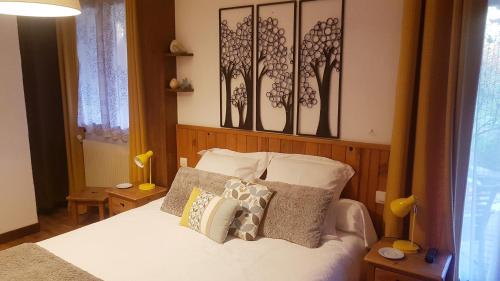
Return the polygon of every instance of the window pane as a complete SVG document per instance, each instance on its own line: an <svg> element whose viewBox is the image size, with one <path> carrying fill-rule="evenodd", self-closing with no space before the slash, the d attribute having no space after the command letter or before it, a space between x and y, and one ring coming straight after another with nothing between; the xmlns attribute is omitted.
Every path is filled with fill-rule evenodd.
<svg viewBox="0 0 500 281"><path fill-rule="evenodd" d="M123 0L109 0L97 1L81 0L82 14L77 17L77 43L79 66L79 105L78 120L79 126L85 127L99 125L104 129L112 129L117 128L123 130L129 129L127 55L125 5Z"/></svg>
<svg viewBox="0 0 500 281"><path fill-rule="evenodd" d="M490 5L488 13L477 101L471 151L463 221L459 271L460 280L495 281L500 280L500 8L495 5Z"/></svg>
<svg viewBox="0 0 500 281"><path fill-rule="evenodd" d="M97 9L87 6L82 6L82 11L81 15L77 17L77 46L79 65L79 109L78 120L79 126L84 126L84 124L102 124L100 110L99 86L98 79L97 45L96 38L97 38L96 15Z"/></svg>

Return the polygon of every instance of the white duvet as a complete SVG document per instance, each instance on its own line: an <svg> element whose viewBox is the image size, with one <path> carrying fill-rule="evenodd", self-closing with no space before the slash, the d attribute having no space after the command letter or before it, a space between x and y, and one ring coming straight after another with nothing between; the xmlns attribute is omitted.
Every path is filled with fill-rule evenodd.
<svg viewBox="0 0 500 281"><path fill-rule="evenodd" d="M310 249L282 240L261 238L256 241L244 241L230 236L224 244L218 244L196 232L178 225L180 218L160 211L161 199L144 206L62 235L38 243L38 245L95 276L104 280L215 280L219 281L250 280L298 280L302 281L329 280L358 280L361 263L365 252L363 240L356 235L339 232L337 240L325 240L318 249Z"/></svg>

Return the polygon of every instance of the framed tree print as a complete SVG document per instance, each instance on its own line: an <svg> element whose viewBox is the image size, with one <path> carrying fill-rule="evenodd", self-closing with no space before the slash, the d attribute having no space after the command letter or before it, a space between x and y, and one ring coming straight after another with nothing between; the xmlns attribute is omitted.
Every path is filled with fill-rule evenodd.
<svg viewBox="0 0 500 281"><path fill-rule="evenodd" d="M224 8L219 10L219 55L220 63L219 67L220 77L220 125L223 127L253 130L253 109L254 101L253 78L254 12L254 6L238 6L240 7Z"/></svg>
<svg viewBox="0 0 500 281"><path fill-rule="evenodd" d="M343 0L301 0L300 4L299 19L299 55L298 78L299 76L297 111L297 135L310 135L322 137L338 138L340 130L340 109L342 68L343 14Z"/></svg>
<svg viewBox="0 0 500 281"><path fill-rule="evenodd" d="M295 55L296 3L295 1L281 2L257 5L256 64L257 71L256 78L256 129L260 131L272 131L293 134L294 122Z"/></svg>

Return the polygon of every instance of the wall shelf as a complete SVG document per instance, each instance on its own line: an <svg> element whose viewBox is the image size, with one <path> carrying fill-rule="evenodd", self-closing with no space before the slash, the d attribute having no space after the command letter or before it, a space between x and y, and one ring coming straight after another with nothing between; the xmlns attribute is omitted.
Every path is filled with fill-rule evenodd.
<svg viewBox="0 0 500 281"><path fill-rule="evenodd" d="M167 57L191 57L195 55L192 53L178 53L180 54L170 53L169 52L164 54Z"/></svg>
<svg viewBox="0 0 500 281"><path fill-rule="evenodd" d="M192 88L180 88L174 89L170 88L166 88L167 93L168 92L181 93L190 93L194 92L194 89Z"/></svg>
<svg viewBox="0 0 500 281"><path fill-rule="evenodd" d="M168 84L170 80L167 81L167 87L165 90L166 92L173 93L190 93L194 92L194 89L192 87L186 88L179 88L173 89L169 87L168 88ZM183 53L177 53L165 52L164 55L165 57L174 58L176 59L178 57L192 57L195 55L192 53L187 53L189 52Z"/></svg>

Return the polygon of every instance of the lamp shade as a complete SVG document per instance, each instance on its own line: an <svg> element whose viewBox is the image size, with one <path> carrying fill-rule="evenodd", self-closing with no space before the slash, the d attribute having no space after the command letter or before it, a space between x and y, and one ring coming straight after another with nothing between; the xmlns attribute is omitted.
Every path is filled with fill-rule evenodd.
<svg viewBox="0 0 500 281"><path fill-rule="evenodd" d="M390 204L390 208L393 214L401 218L405 217L412 209L413 207L416 203L416 199L414 195L409 196L411 197L405 198L401 198L393 200Z"/></svg>
<svg viewBox="0 0 500 281"><path fill-rule="evenodd" d="M73 16L81 14L79 0L0 0L0 14L5 14L21 16L46 17L60 17Z"/></svg>
<svg viewBox="0 0 500 281"><path fill-rule="evenodd" d="M144 167L145 163L147 163L147 162L152 155L153 157L153 152L151 151L147 151L147 152L143 154L137 155L134 159L135 164L139 167L142 168Z"/></svg>

